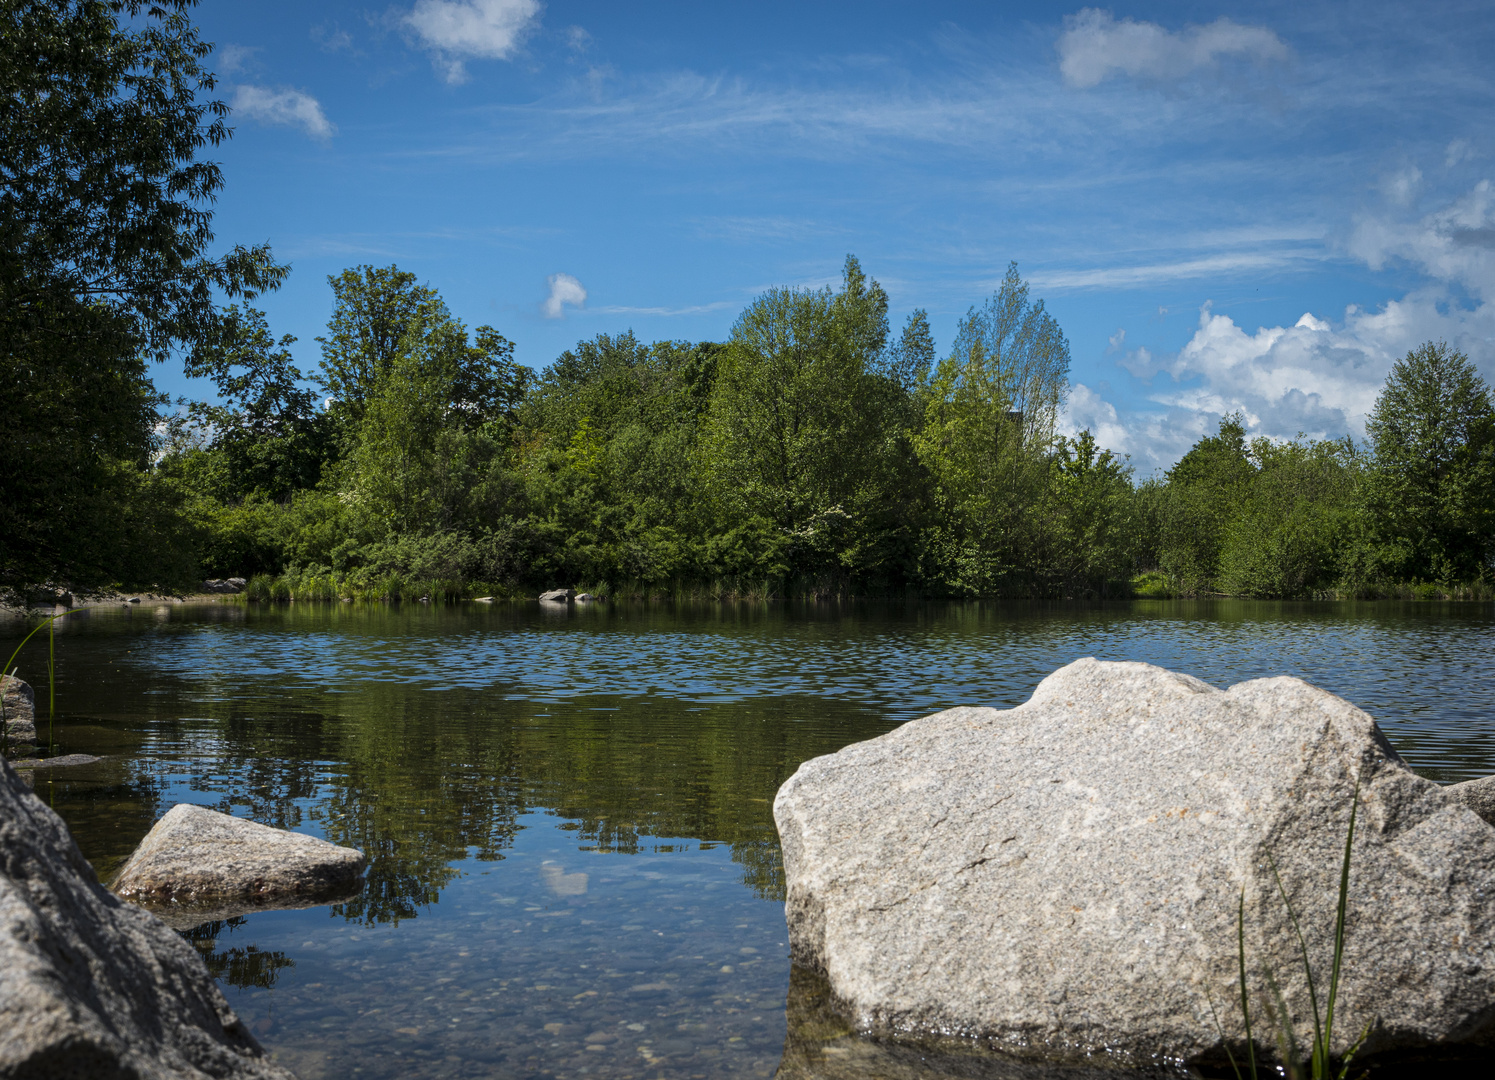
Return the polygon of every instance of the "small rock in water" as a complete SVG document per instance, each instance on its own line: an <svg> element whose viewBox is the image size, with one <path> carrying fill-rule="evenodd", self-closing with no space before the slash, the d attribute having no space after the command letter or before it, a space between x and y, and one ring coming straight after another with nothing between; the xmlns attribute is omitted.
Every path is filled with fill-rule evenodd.
<svg viewBox="0 0 1495 1080"><path fill-rule="evenodd" d="M34 692L29 684L11 675L0 675L0 713L4 713L0 725L0 750L12 752L31 747L36 743Z"/></svg>
<svg viewBox="0 0 1495 1080"><path fill-rule="evenodd" d="M221 907L226 903L273 907L286 903L312 903L331 898L342 898L358 888L367 860L361 852L308 836L274 828L189 804L179 804L161 818L146 836L111 885L116 894L139 903Z"/></svg>
<svg viewBox="0 0 1495 1080"><path fill-rule="evenodd" d="M142 601L140 597L131 597L124 600L124 604L138 604Z"/></svg>
<svg viewBox="0 0 1495 1080"><path fill-rule="evenodd" d="M473 598L473 602L486 603L491 603L495 602L495 598L492 596L485 596Z"/></svg>
<svg viewBox="0 0 1495 1080"><path fill-rule="evenodd" d="M780 789L773 808L782 843L793 959L823 975L855 1027L865 1031L961 1034L1033 1057L1127 1063L1224 1060L1216 1013L1237 1053L1244 1035L1239 1008L1237 913L1244 896L1246 964L1274 972L1303 1044L1311 1040L1312 1012L1298 942L1277 884L1278 873L1304 931L1322 1002L1332 956L1339 878L1352 798L1359 790L1342 980L1336 1009L1333 1052L1341 1055L1369 1025L1364 1053L1495 1041L1495 831L1440 786L1417 776L1396 755L1371 717L1333 695L1294 678L1259 679L1221 691L1191 677L1144 664L1086 660L1054 672L1016 709L959 708L910 722L888 734L806 762ZM1253 974L1250 993L1258 1033L1267 1030L1270 989Z"/></svg>
<svg viewBox="0 0 1495 1080"><path fill-rule="evenodd" d="M104 760L100 757L86 754L70 754L49 758L34 758L12 763L18 770L23 769L36 770L92 764Z"/></svg>
<svg viewBox="0 0 1495 1080"><path fill-rule="evenodd" d="M596 598L592 594L583 592L576 595L574 598L576 602L593 602Z"/></svg>
<svg viewBox="0 0 1495 1080"><path fill-rule="evenodd" d="M542 602L554 602L565 603L573 600L576 596L574 590L568 589L556 589L542 593L539 598Z"/></svg>

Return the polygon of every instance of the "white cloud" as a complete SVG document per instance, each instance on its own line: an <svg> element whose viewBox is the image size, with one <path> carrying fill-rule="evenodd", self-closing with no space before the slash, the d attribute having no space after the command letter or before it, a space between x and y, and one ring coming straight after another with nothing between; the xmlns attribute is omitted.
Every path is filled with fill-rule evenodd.
<svg viewBox="0 0 1495 1080"><path fill-rule="evenodd" d="M1062 76L1070 86L1089 89L1117 73L1150 80L1174 80L1215 64L1218 57L1237 56L1260 62L1282 60L1288 56L1288 48L1270 29L1242 25L1223 16L1212 23L1173 33L1154 23L1124 19L1117 21L1109 11L1087 8L1065 19L1065 28L1057 42Z"/></svg>
<svg viewBox="0 0 1495 1080"><path fill-rule="evenodd" d="M244 71L255 63L255 54L261 51L260 47L245 46L233 44L228 44L218 49L217 74L224 76L232 76Z"/></svg>
<svg viewBox="0 0 1495 1080"><path fill-rule="evenodd" d="M418 0L413 9L402 20L433 54L433 61L449 83L457 84L466 81L465 59L509 59L519 48L525 39L537 26L544 6L538 0Z"/></svg>
<svg viewBox="0 0 1495 1080"><path fill-rule="evenodd" d="M310 136L320 139L328 139L337 129L328 119L316 98L302 91L290 88L273 88L251 85L240 85L235 90L231 105L235 112L264 124L298 127Z"/></svg>
<svg viewBox="0 0 1495 1080"><path fill-rule="evenodd" d="M1407 206L1411 205L1421 186L1423 175L1415 166L1409 164L1384 178L1382 184L1382 189L1390 200L1398 206Z"/></svg>
<svg viewBox="0 0 1495 1080"><path fill-rule="evenodd" d="M549 276L547 280L550 290L549 296L541 305L542 314L547 318L556 319L563 317L564 305L568 304L578 308L584 306L587 296L587 291L576 277L565 273L557 273Z"/></svg>
<svg viewBox="0 0 1495 1080"><path fill-rule="evenodd" d="M1470 142L1466 139L1456 139L1449 143L1445 152L1445 167L1451 169L1466 160L1471 159L1474 155Z"/></svg>
<svg viewBox="0 0 1495 1080"><path fill-rule="evenodd" d="M1362 215L1356 222L1348 244L1350 252L1378 271L1391 259L1405 259L1436 279L1456 284L1486 301L1495 300L1495 190L1487 178L1452 202L1416 220L1399 220L1388 216Z"/></svg>
<svg viewBox="0 0 1495 1080"><path fill-rule="evenodd" d="M1068 430L1090 427L1103 445L1132 456L1144 470L1174 463L1200 436L1213 432L1221 415L1240 409L1251 434L1286 439L1302 433L1314 438L1363 437L1365 419L1394 361L1427 340L1446 340L1489 372L1495 363L1495 306L1450 307L1442 290L1432 285L1372 311L1351 305L1338 323L1306 313L1292 326L1258 327L1253 334L1205 304L1193 337L1175 356L1157 356L1142 348L1127 353L1120 366L1138 378L1152 380L1148 406L1121 411L1082 384L1074 387L1067 412Z"/></svg>

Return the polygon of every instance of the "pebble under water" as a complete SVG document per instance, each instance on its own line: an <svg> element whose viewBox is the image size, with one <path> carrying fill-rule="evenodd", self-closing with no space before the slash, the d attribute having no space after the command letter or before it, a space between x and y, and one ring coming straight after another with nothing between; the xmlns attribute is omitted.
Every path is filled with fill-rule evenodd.
<svg viewBox="0 0 1495 1080"><path fill-rule="evenodd" d="M1415 769L1444 783L1495 772L1495 604L1139 601L1109 604L434 605L187 605L95 610L63 620L56 637L56 714L47 717L45 636L25 648L19 674L38 687L38 728L57 752L103 755L97 764L35 772L36 791L66 819L82 850L107 881L161 813L183 800L362 848L372 859L364 892L348 904L257 913L188 931L236 1009L274 1057L304 1077L709 1078L804 1074L805 1045L855 1056L832 1019L785 1021L791 980L771 798L800 762L954 704L1018 705L1047 673L1080 656L1151 661L1224 686L1252 677L1297 674L1368 710ZM26 628L0 622L0 645L8 655Z"/></svg>

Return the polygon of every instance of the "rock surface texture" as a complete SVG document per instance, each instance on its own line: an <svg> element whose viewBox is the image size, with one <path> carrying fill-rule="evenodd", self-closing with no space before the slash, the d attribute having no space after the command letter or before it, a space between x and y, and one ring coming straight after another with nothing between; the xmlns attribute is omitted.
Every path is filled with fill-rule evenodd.
<svg viewBox="0 0 1495 1080"><path fill-rule="evenodd" d="M3 719L0 723L0 742L6 750L24 746L29 747L36 742L34 692L28 683L8 675L0 675L0 708L3 712Z"/></svg>
<svg viewBox="0 0 1495 1080"><path fill-rule="evenodd" d="M1130 1065L1220 1059L1222 1051L1211 1000L1232 1043L1242 1045L1237 981L1237 906L1244 894L1246 950L1258 1036L1264 1036L1267 967L1281 986L1301 1038L1312 1029L1306 979L1273 864L1300 920L1319 987L1328 984L1338 883L1353 791L1359 782L1360 807L1352 860L1344 973L1333 1039L1340 1053L1369 1025L1365 1051L1495 1042L1495 829L1401 762L1369 715L1333 695L1293 678L1256 679L1222 692L1194 678L1143 664L1084 660L1057 671L1016 709L959 708L908 723L886 735L807 762L781 787L773 808L783 847L793 959L823 973L839 1005L862 1031L945 1033L1056 1061L1105 1058Z"/></svg>
<svg viewBox="0 0 1495 1080"><path fill-rule="evenodd" d="M230 1008L192 945L156 918L113 897L99 883L58 817L26 789L7 764L0 763L0 1077L108 1080L295 1080L291 1072L272 1064Z"/></svg>
<svg viewBox="0 0 1495 1080"><path fill-rule="evenodd" d="M554 602L565 603L569 602L575 598L575 594L574 590L568 589L556 589L545 592L540 595L539 600L543 602Z"/></svg>
<svg viewBox="0 0 1495 1080"><path fill-rule="evenodd" d="M308 836L274 828L189 804L178 804L162 817L145 837L112 883L115 894L148 905L173 904L220 909L229 904L273 906L280 902L298 904L345 896L357 889L367 862L362 852Z"/></svg>
<svg viewBox="0 0 1495 1080"><path fill-rule="evenodd" d="M237 594L242 592L247 584L246 578L238 577L223 579L207 579L202 582L202 592L210 594Z"/></svg>
<svg viewBox="0 0 1495 1080"><path fill-rule="evenodd" d="M1487 822L1495 826L1495 775L1448 786L1443 790L1450 798L1465 806Z"/></svg>

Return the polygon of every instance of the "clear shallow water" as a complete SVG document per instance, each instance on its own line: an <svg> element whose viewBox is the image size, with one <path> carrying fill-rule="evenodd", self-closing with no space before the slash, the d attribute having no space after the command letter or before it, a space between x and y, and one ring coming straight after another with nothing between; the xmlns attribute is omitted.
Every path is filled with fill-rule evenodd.
<svg viewBox="0 0 1495 1080"><path fill-rule="evenodd" d="M99 765L37 775L38 791L67 819L85 854L107 878L168 806L186 800L360 847L373 859L365 892L353 903L211 923L192 934L235 1006L273 1054L309 1080L319 1077L769 1077L785 1048L789 972L771 797L801 761L953 704L1017 705L1046 673L1080 656L1151 661L1224 685L1264 675L1297 674L1369 710L1412 766L1443 783L1495 772L1495 606L1141 601L1114 605L799 605L542 608L538 605L207 607L98 610L58 633L58 751L108 755ZM22 676L44 684L45 644L23 654ZM11 649L19 626L0 624L0 648Z"/></svg>

